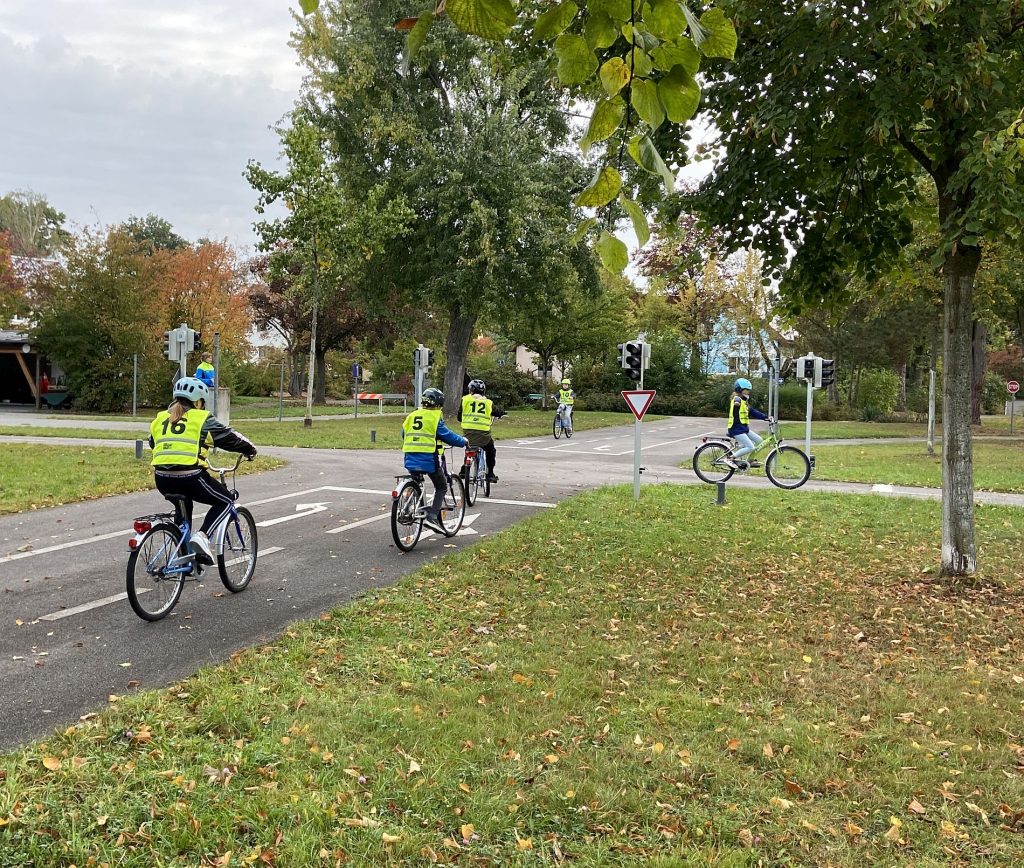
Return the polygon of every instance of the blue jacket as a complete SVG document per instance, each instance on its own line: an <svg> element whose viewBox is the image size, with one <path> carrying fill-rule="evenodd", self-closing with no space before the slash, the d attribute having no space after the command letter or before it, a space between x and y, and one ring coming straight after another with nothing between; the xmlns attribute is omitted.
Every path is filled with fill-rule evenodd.
<svg viewBox="0 0 1024 868"><path fill-rule="evenodd" d="M407 470L429 473L438 469L437 453L410 452L404 454L404 465ZM437 431L437 439L448 445L465 447L468 441L464 437L448 429L442 417L439 421Z"/></svg>

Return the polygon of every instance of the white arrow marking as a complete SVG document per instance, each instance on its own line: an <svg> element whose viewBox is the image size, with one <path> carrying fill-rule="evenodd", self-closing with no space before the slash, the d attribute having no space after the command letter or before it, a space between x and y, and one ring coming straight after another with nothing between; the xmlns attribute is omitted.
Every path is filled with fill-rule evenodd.
<svg viewBox="0 0 1024 868"><path fill-rule="evenodd" d="M309 510L315 510L319 507L325 508L332 502L304 503L297 504L295 507L296 511Z"/></svg>
<svg viewBox="0 0 1024 868"><path fill-rule="evenodd" d="M354 521L326 531L327 534L338 534L362 526L375 522L390 518L391 514L390 511L364 519Z"/></svg>
<svg viewBox="0 0 1024 868"><path fill-rule="evenodd" d="M322 504L316 504L313 508L298 512L297 513L255 523L257 527L266 527L306 517L321 512L326 511L327 507Z"/></svg>

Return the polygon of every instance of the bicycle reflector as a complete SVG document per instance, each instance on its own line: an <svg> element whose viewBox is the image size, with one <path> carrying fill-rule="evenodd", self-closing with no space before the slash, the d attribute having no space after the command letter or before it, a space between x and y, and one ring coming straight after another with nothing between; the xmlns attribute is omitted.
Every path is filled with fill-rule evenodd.
<svg viewBox="0 0 1024 868"><path fill-rule="evenodd" d="M141 534L148 532L152 526L151 522L147 520L135 520L133 526L136 533Z"/></svg>
<svg viewBox="0 0 1024 868"><path fill-rule="evenodd" d="M397 489L393 490L392 490L391 494L392 498L397 498L398 493Z"/></svg>

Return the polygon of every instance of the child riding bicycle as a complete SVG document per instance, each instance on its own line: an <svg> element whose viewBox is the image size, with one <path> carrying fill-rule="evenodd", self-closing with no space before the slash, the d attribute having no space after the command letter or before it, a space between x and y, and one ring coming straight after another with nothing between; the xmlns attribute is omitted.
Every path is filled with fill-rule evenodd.
<svg viewBox="0 0 1024 868"><path fill-rule="evenodd" d="M193 531L190 541L199 559L212 564L214 560L208 533L215 526L234 501L233 494L207 471L206 453L210 447L243 454L251 460L257 453L256 447L247 439L219 421L205 407L210 391L204 382L194 377L178 379L173 389L173 401L166 410L159 412L151 424L149 441L153 454L152 462L157 490L174 504L181 497L184 517L192 527L192 507L194 502L212 505L199 530Z"/></svg>
<svg viewBox="0 0 1024 868"><path fill-rule="evenodd" d="M749 429L749 418L771 422L772 418L749 405L752 387L751 382L745 378L738 378L734 384L734 392L730 400L728 419L730 423L728 435L738 441L742 446L725 460L729 466L735 469L745 469L749 467L761 467L760 462L753 460L746 462L742 457L752 452L762 441L761 437Z"/></svg>
<svg viewBox="0 0 1024 868"><path fill-rule="evenodd" d="M411 473L420 473L428 475L434 487L432 504L427 510L424 522L443 533L440 514L448 484L447 480L438 460L438 454L444 450L444 444L461 447L468 445L468 440L447 428L442 417L442 409L445 398L443 392L436 388L428 388L423 393L420 408L409 413L402 425L403 439L404 467Z"/></svg>
<svg viewBox="0 0 1024 868"><path fill-rule="evenodd" d="M575 398L575 394L571 387L571 380L566 377L561 380L559 392L556 397L559 404L559 411L563 413L566 421L566 425L569 429L573 429L573 421L572 417Z"/></svg>
<svg viewBox="0 0 1024 868"><path fill-rule="evenodd" d="M499 418L505 415L504 411L498 407L485 395L486 387L485 382L478 378L470 381L468 388L469 393L463 397L458 416L470 447L483 449L487 463L487 482L496 483L498 478L494 471L496 460L496 448L491 432L494 418Z"/></svg>

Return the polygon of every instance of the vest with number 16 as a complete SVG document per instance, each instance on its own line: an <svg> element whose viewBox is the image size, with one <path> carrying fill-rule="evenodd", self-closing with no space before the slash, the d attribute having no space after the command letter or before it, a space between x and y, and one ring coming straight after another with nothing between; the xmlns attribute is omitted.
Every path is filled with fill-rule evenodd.
<svg viewBox="0 0 1024 868"><path fill-rule="evenodd" d="M151 435L154 441L152 466L206 466L206 451L210 444L203 442L202 428L206 420L210 415L208 411L192 408L185 413L179 421L172 423L169 411L165 410L159 413L151 425Z"/></svg>

